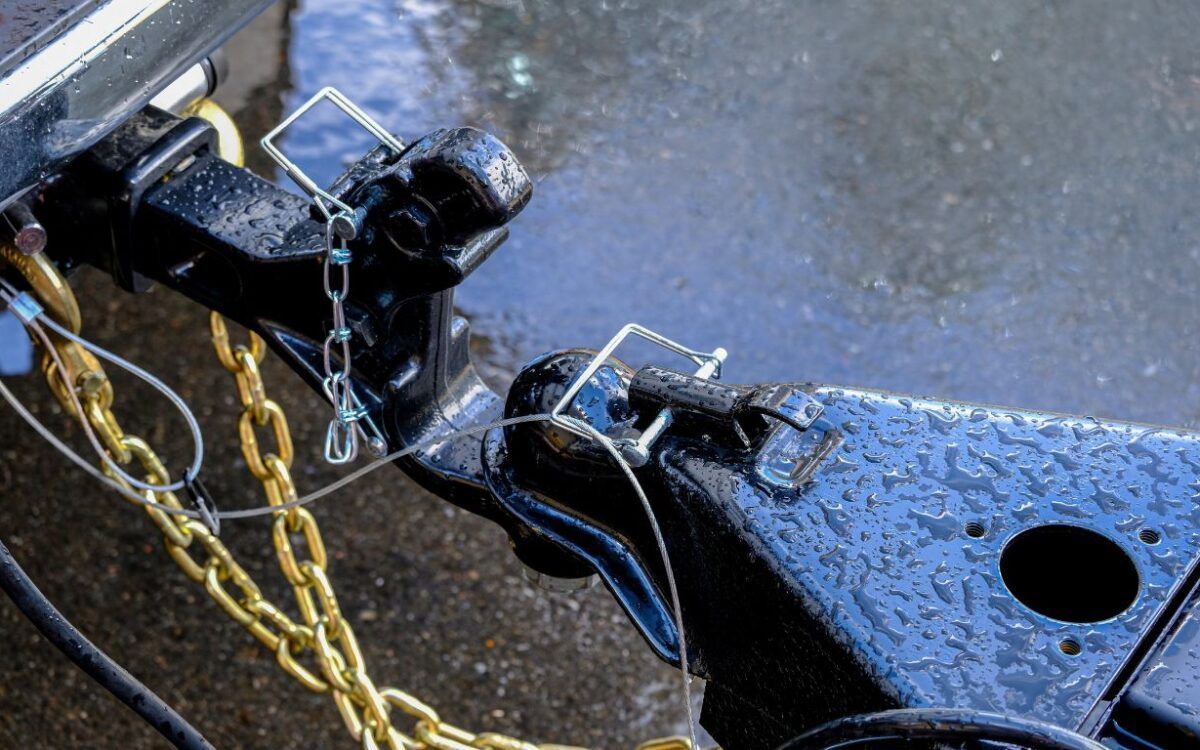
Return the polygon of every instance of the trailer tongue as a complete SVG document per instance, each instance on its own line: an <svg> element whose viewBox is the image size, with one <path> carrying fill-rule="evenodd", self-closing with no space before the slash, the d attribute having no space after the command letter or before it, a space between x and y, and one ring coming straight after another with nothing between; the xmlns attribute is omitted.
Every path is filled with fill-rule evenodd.
<svg viewBox="0 0 1200 750"><path fill-rule="evenodd" d="M731 385L719 379L726 352L712 341L695 350L631 323L602 348L552 351L526 365L506 394L485 386L471 363L468 324L454 313L454 288L499 250L533 189L515 154L495 137L469 127L444 128L403 143L334 90L321 92L381 141L329 187L315 184L268 139L265 145L310 196L303 199L222 158L229 136L201 117L180 117L146 104L170 85L172 102L207 95L215 65L204 60L267 2L122 2L46 3L30 18L8 13L0 23L0 205L19 200L48 238L47 248L19 247L19 217L1 254L5 293L33 331L38 320L79 331L60 272L86 263L111 274L115 285L134 294L158 285L193 299L262 336L235 349L220 315L211 324L220 363L235 375L242 408L239 432L248 467L265 488L270 507L240 512L212 502L191 474L172 478L145 442L118 430L111 387L95 357L63 333L44 338L58 359L44 368L64 407L106 438L105 456L184 483L195 507L156 486L144 497L175 561L309 689L331 693L362 747L530 750L528 742L455 728L410 694L372 683L327 575L325 546L291 479L292 445L280 407L268 398L257 365L267 345L333 407L326 456L333 463L352 459L358 448L390 459L434 493L503 527L532 580L561 591L602 579L656 654L708 682L702 722L728 750L767 750L834 719L792 747L818 747L880 736L930 741L988 740L1060 748L1185 746L1200 735L1200 689L1193 662L1200 563L1200 433L1112 421L973 405L809 383ZM301 622L271 603L220 542L218 520L275 515L273 544L301 605ZM630 367L615 356L630 335L660 345L680 362ZM395 729L406 714L415 720L414 740Z"/></svg>

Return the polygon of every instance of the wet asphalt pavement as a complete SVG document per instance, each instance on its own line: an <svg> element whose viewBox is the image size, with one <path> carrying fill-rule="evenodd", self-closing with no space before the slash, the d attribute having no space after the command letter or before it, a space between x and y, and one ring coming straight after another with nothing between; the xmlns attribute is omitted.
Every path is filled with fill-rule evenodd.
<svg viewBox="0 0 1200 750"><path fill-rule="evenodd" d="M1200 151L1200 14L1183 3L623 2L345 0L276 7L233 43L234 83L220 93L252 140L322 85L336 85L407 140L443 125L467 123L493 130L516 150L536 180L535 196L505 247L463 286L458 303L474 324L485 372L500 387L525 359L552 347L599 344L633 319L698 348L728 348L727 380L817 380L1176 425L1200 426L1200 215L1195 211ZM379 682L414 689L458 723L552 741L619 747L682 728L672 671L655 660L602 589L566 599L526 587L499 530L422 492L396 471L377 472L317 509L332 555L331 572ZM0 417L0 529L29 572L82 629L197 723L221 748L348 747L333 704L292 684L259 647L167 562L146 519L71 470L6 413ZM209 485L229 508L261 502L234 445L234 384L210 355L203 311L163 291L129 298L93 272L77 276L88 334L159 373L195 405L210 441ZM0 747L160 747L162 742L67 664L5 602L0 613ZM325 409L275 362L267 367L268 389L289 410L306 488L336 476L318 461ZM326 179L367 145L325 111L299 124L285 146ZM182 461L187 440L133 384L118 382L124 422ZM228 524L228 542L273 595L284 598L263 523ZM18 384L45 417L63 423L35 377ZM270 170L252 146L252 167Z"/></svg>

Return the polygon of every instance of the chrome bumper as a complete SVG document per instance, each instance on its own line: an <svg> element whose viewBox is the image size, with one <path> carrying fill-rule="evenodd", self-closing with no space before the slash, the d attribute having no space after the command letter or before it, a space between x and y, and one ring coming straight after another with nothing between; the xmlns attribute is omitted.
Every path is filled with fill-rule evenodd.
<svg viewBox="0 0 1200 750"><path fill-rule="evenodd" d="M95 144L190 66L201 60L274 0L111 0L103 3L80 3L91 7L71 17L51 39L39 39L37 50L2 73L0 80L0 208L62 166L75 155ZM3 27L12 19L0 22L0 38L14 31Z"/></svg>

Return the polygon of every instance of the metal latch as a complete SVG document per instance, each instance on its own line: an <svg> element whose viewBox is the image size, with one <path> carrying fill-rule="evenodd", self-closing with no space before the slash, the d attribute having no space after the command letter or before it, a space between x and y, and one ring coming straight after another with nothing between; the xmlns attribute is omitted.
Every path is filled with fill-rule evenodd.
<svg viewBox="0 0 1200 750"><path fill-rule="evenodd" d="M559 417L569 408L582 388L589 382L623 341L631 335L637 336L694 361L700 366L692 377L702 381L712 377L719 377L722 364L727 355L726 350L719 347L710 353L690 349L638 324L630 323L623 327L598 353L584 370L577 376L551 412L551 416ZM643 466L649 461L649 448L674 420L670 407L662 409L636 439L622 438L613 441L624 458L633 466ZM555 423L569 431L584 437L590 436L566 420Z"/></svg>
<svg viewBox="0 0 1200 750"><path fill-rule="evenodd" d="M747 445L771 426L769 420L781 421L799 431L806 431L822 414L823 406L802 390L792 384L773 384L751 387L718 383L655 365L640 368L630 384L630 403L636 409L675 409L720 423L732 431Z"/></svg>
<svg viewBox="0 0 1200 750"><path fill-rule="evenodd" d="M550 413L555 417L563 415L581 391L619 346L632 334L694 361L700 366L692 375L653 365L645 366L637 372L630 386L630 402L635 409L658 410L657 415L636 438L618 438L613 441L625 459L635 467L645 465L649 459L649 448L673 422L677 411L708 418L721 423L748 445L770 426L768 419L780 421L799 431L807 430L823 414L823 406L798 387L788 384L771 384L754 387L731 385L714 382L727 355L726 349L719 347L708 353L688 348L640 325L630 323L623 327L597 354L583 371L576 377ZM567 421L558 421L558 426L585 437L586 433Z"/></svg>
<svg viewBox="0 0 1200 750"><path fill-rule="evenodd" d="M259 143L267 153L285 172L290 178L310 196L327 221L334 222L338 236L353 240L358 228L355 224L335 220L340 218L351 222L358 217L354 208L342 201L320 186L284 153L274 142L283 132L320 102L327 101L336 106L352 120L395 153L400 154L404 149L404 144L384 128L338 90L332 87L324 87L262 138Z"/></svg>

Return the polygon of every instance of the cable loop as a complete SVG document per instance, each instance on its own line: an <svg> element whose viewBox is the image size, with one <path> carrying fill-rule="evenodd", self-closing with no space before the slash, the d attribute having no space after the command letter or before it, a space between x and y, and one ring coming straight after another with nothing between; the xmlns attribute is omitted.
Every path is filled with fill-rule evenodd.
<svg viewBox="0 0 1200 750"><path fill-rule="evenodd" d="M131 461L130 454L122 447L119 439L123 432L108 408L110 385L95 357L105 360L129 372L159 391L182 415L192 435L194 446L193 460L185 475L197 475L203 463L203 439L198 423L186 402L156 376L111 352L81 337L40 311L24 323L34 340L42 342L46 355L53 360L54 366L43 369L55 375L53 381L61 384L61 396L66 396L70 412L76 416L101 460L114 475L135 488L152 492L175 491L185 488L182 480L163 485L147 483L127 473L121 465ZM63 375L70 372L65 360L83 362L94 377L88 382L81 371L77 376L83 382L69 383ZM17 291L8 282L0 282L0 297L11 307L20 296L29 294ZM55 345L43 326L68 343ZM84 390L84 401L76 391L78 386ZM96 355L91 360L95 365L87 363L88 354ZM60 349L70 352L65 359L60 353Z"/></svg>
<svg viewBox="0 0 1200 750"><path fill-rule="evenodd" d="M205 522L203 511L183 508L167 487L144 483L145 495L132 491L127 472L117 472L115 462L103 451L104 470L91 466L35 419L0 379L0 393L34 429L76 464L123 495L157 512L150 514L162 530L167 551L187 576L200 583L218 606L275 654L277 663L310 690L331 692L340 713L354 736L367 745L383 743L408 750L429 750L529 750L532 745L499 734L476 735L440 721L427 706L415 726L416 741L394 730L389 719L390 706L401 705L414 710L420 702L398 698L403 692L377 689L369 675L353 627L344 617L326 571L328 558L313 517L299 507L392 460L453 437L444 434L392 454L307 497L297 499L290 472L294 452L285 417L276 403L265 396L252 347L247 356L229 348L228 334L220 325L212 324L214 348L230 355L245 390L238 430L248 467L264 486L269 505L249 511L248 515L275 514L272 536L285 577L292 585L304 624L296 623L263 597L259 587ZM124 433L96 390L89 420L74 388L67 393L87 430L97 425L112 429L114 449L136 459L151 478L166 476L166 468L145 442ZM341 378L331 373L329 379L346 387L335 392L340 413L359 410L347 383L349 368L343 366ZM545 414L506 420L454 434L477 433L494 427L553 419ZM255 427L270 427L276 444L276 452L262 454ZM294 658L308 649L316 657L321 678ZM302 534L309 559L299 560L292 536ZM194 486L199 466L184 471L184 485ZM621 464L622 460L605 437L591 430ZM645 498L630 469L623 466L640 497ZM235 512L213 512L209 519L240 516ZM41 335L52 357L57 350L42 331ZM67 372L60 359L55 361L61 372ZM260 425L255 414L266 415Z"/></svg>

